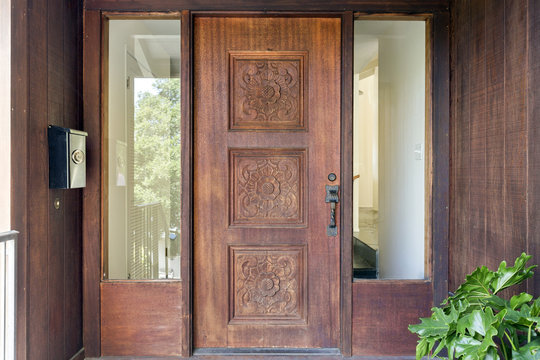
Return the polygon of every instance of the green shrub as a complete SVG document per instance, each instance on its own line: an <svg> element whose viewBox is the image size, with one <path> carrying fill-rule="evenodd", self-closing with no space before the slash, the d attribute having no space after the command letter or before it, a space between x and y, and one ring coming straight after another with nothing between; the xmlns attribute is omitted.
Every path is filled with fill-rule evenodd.
<svg viewBox="0 0 540 360"><path fill-rule="evenodd" d="M433 307L431 318L421 318L421 324L409 325L409 330L420 337L415 351L417 360L425 356L436 357L443 349L447 350L449 359L477 360L488 359L540 360L540 298L534 300L532 295L525 293L513 296L509 301L496 295L506 288L516 285L533 276L532 269L537 266L524 267L531 256L524 253L516 259L514 266L508 268L504 260L495 273L484 266L478 268L471 274L467 276L465 281L456 291L454 295L448 298L438 307Z"/></svg>

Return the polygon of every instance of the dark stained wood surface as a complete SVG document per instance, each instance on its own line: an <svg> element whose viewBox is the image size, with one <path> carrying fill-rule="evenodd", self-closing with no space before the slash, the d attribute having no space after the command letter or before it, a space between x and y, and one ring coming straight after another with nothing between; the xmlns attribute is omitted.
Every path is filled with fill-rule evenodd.
<svg viewBox="0 0 540 360"><path fill-rule="evenodd" d="M17 249L17 299L16 350L19 357L27 359L27 326L26 322L28 309L28 255L27 251L28 237L28 190L27 186L28 168L26 161L28 154L29 88L28 73L29 62L28 55L28 25L27 0L12 2L11 19L11 104L12 108L11 119L11 221L12 229L19 231ZM3 16L10 16L9 12L1 14Z"/></svg>
<svg viewBox="0 0 540 360"><path fill-rule="evenodd" d="M469 233L472 240L469 245L470 261L475 264L484 264L486 256L486 218L485 214L486 190L486 141L487 118L486 109L486 70L485 61L486 43L484 34L485 24L484 10L486 5L486 0L471 1L469 33L471 63L469 63L470 74L468 80L469 94L467 98L462 100L468 102L469 109L477 109L477 111L470 111L469 118L470 155L469 159L470 169L470 188L469 203L470 212L468 216L471 224Z"/></svg>
<svg viewBox="0 0 540 360"><path fill-rule="evenodd" d="M538 175L534 108L535 104L534 67L535 61L531 61L538 46L533 44L536 5L523 0L498 2L478 0L474 1L456 1L452 3L453 33L452 56L452 116L453 120L452 139L452 211L450 253L450 290L454 290L476 266L487 265L493 269L503 260L511 262L522 252L528 252L535 257L530 263L539 263L536 207ZM534 286L537 276L527 284L530 292L539 291ZM517 292L527 290L523 284L512 291Z"/></svg>
<svg viewBox="0 0 540 360"><path fill-rule="evenodd" d="M195 120L194 209L194 347L338 347L340 340L340 276L340 250L339 237L326 237L330 208L324 201L328 172L340 173L339 142L340 126L340 18L222 17L196 17L194 35L194 116ZM228 113L230 96L228 86L249 86L243 83L248 76L239 76L238 72L247 72L253 76L264 76L254 68L265 64L279 68L272 76L280 83L283 101L302 102L302 79L306 82L305 98L309 111L304 125L309 131L266 130L262 131L228 131L229 122ZM274 283L262 296L278 301L281 305L276 313L255 304L262 302L256 292L244 293L268 284L271 278ZM261 121L251 117L257 111L261 119L273 112L258 102L253 102L249 111L236 115L243 121ZM254 201L240 201L245 196L261 197L275 206L272 216L265 215L264 208L253 208ZM298 113L276 113L294 122L301 117L300 106L292 106ZM267 178L255 186L252 194L248 183L243 191L241 183ZM292 195L274 203L272 199L275 194ZM276 63L263 59L279 57L284 58ZM265 94L274 97L277 93L265 88ZM255 260L268 265L254 267ZM270 179L270 168L278 181ZM268 121L273 126L279 126L280 122ZM230 293L230 300L224 295Z"/></svg>
<svg viewBox="0 0 540 360"><path fill-rule="evenodd" d="M350 356L352 352L352 269L352 221L353 214L352 209L352 202L353 170L352 166L353 144L353 76L354 20L352 12L346 12L342 17L342 57L341 90L342 94L341 113L341 186L340 196L341 206L340 222L341 228L341 310L341 353L345 356Z"/></svg>
<svg viewBox="0 0 540 360"><path fill-rule="evenodd" d="M99 11L84 11L83 53L83 115L84 129L88 134L86 146L87 150L86 187L83 191L83 250L83 279L84 283L83 294L83 339L86 357L100 356L101 352L100 343L100 304L101 256L101 144L100 90L101 69L100 65L101 23L101 16Z"/></svg>
<svg viewBox="0 0 540 360"><path fill-rule="evenodd" d="M13 2L12 23L13 48L12 59L12 180L12 226L20 232L18 248L18 299L17 349L19 358L46 359L70 358L82 348L82 269L80 261L81 255L81 190L49 190L48 185L48 157L47 124L80 128L80 36L82 3L50 0L37 3L22 1ZM55 210L53 203L56 198L60 200L60 208ZM31 322L27 328L27 319L35 319L36 323Z"/></svg>
<svg viewBox="0 0 540 360"><path fill-rule="evenodd" d="M419 317L427 317L431 314L430 309L432 305L432 286L431 282L417 281L367 280L353 283L353 356L401 356L414 354L417 340L417 336L409 332L407 328L409 324L419 323Z"/></svg>
<svg viewBox="0 0 540 360"><path fill-rule="evenodd" d="M182 157L181 173L182 177L182 195L181 267L182 291L182 346L181 355L188 358L192 353L192 319L192 283L193 225L193 213L192 209L193 199L193 168L192 164L193 154L193 129L192 106L192 55L192 19L189 11L182 11L181 20L181 66L182 72L181 95L182 127L181 131Z"/></svg>
<svg viewBox="0 0 540 360"><path fill-rule="evenodd" d="M467 0L462 0L455 3L453 18L452 85L452 101L451 116L453 120L452 135L452 211L451 236L449 256L450 262L449 291L455 290L458 284L463 281L471 266L468 261L470 235L469 231L470 221L469 217L470 175L470 164L469 160L470 152L469 117L469 79L470 73L468 64L464 59L470 59L468 40L467 36L470 34L470 22L467 17L469 13L466 7ZM466 264L462 264L463 258L467 259Z"/></svg>
<svg viewBox="0 0 540 360"><path fill-rule="evenodd" d="M504 54L505 50L504 35L504 26L500 26L504 21L504 7L495 2L487 1L485 11L485 40L486 96L486 103L485 120L487 121L486 130L486 190L485 207L486 227L485 258L484 262L491 270L498 266L501 253L501 247L505 240L504 225L505 200L504 195L504 160L505 156L504 143L504 124L505 120L504 113L504 87Z"/></svg>
<svg viewBox="0 0 540 360"><path fill-rule="evenodd" d="M85 0L85 9L116 10L155 11L180 10L185 9L190 10L217 11L240 10L245 11L249 10L256 11L264 10L307 11L359 11L382 12L415 12L419 13L440 10L448 9L448 0L391 0L387 1L365 0L339 0L335 1L313 0L302 1L286 0L275 0L270 2L262 0L239 0L225 1L203 0L196 1L182 0Z"/></svg>
<svg viewBox="0 0 540 360"><path fill-rule="evenodd" d="M527 181L528 187L528 252L531 254L540 254L540 140L540 44L540 2L533 0L528 0L528 7L529 41L528 46L529 50L528 59L529 68L528 91L528 177ZM529 293L534 293L540 297L540 276L538 268L534 279L530 280L527 289ZM540 261L540 255L536 255L536 261L537 265Z"/></svg>
<svg viewBox="0 0 540 360"><path fill-rule="evenodd" d="M29 195L28 212L28 291L28 317L36 323L28 328L28 357L34 359L47 359L49 354L49 316L48 311L50 304L48 294L48 282L49 266L48 251L50 234L47 230L49 222L48 216L49 202L48 178L47 135L47 117L43 115L48 113L47 31L47 0L33 4L29 11L29 68L31 80L29 91L29 121L28 125L29 153L27 163L29 175L27 181Z"/></svg>
<svg viewBox="0 0 540 360"><path fill-rule="evenodd" d="M102 313L101 336L101 346L102 356L181 356L182 329L182 283L178 281L174 282L111 282L101 282L101 309Z"/></svg>
<svg viewBox="0 0 540 360"><path fill-rule="evenodd" d="M449 13L437 13L429 23L433 30L432 37L431 64L427 66L432 68L432 75L431 86L433 93L430 105L431 115L431 129L432 141L431 145L433 174L431 180L432 189L431 200L431 227L430 225L431 251L428 255L431 259L431 276L433 288L433 301L438 304L448 293L448 249L450 212L449 208L450 198L450 142L449 138L450 132L450 102L449 55L450 49L449 26Z"/></svg>
<svg viewBox="0 0 540 360"><path fill-rule="evenodd" d="M506 1L505 2L505 32L504 36L505 46L505 66L504 71L505 107L504 111L505 121L505 156L504 160L505 196L504 232L505 244L504 250L506 259L511 262L523 252L527 250L527 162L527 71L526 63L527 59L527 35L527 1L523 0ZM526 290L524 283L512 291L518 293ZM536 254L536 264L540 258L540 254Z"/></svg>
<svg viewBox="0 0 540 360"><path fill-rule="evenodd" d="M82 329L83 324L82 313L82 274L83 270L82 263L82 199L83 189L74 189L64 192L64 219L63 228L64 244L63 255L65 259L63 272L64 292L64 352L63 357L68 358L79 352L83 348ZM82 49L82 4L75 2L64 2L63 62L64 79L63 84L63 120L64 126L76 129L83 129L82 112L82 63L81 59Z"/></svg>

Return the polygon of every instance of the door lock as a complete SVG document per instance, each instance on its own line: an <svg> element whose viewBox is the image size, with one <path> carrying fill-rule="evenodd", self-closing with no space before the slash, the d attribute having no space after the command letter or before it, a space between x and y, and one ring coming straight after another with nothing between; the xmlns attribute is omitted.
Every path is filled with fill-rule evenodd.
<svg viewBox="0 0 540 360"><path fill-rule="evenodd" d="M339 185L326 185L326 197L325 202L330 204L331 208L330 215L330 222L327 228L327 236L333 236L333 237L337 236L337 228L335 216L336 205L339 201L338 190L339 192Z"/></svg>

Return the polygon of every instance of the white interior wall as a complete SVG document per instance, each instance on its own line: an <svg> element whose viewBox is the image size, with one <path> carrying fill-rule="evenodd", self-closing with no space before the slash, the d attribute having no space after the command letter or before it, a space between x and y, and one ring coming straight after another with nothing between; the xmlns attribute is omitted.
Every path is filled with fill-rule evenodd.
<svg viewBox="0 0 540 360"><path fill-rule="evenodd" d="M380 39L379 56L380 84L379 141L380 208L379 213L379 269L381 278L416 279L424 278L424 259L425 255L424 228L425 211L424 207L425 183L424 159L415 158L415 147L419 145L423 148L425 140L425 22L400 22L394 23Z"/></svg>
<svg viewBox="0 0 540 360"><path fill-rule="evenodd" d="M423 150L425 139L425 23L421 21L355 21L355 77L354 102L355 110L354 151L355 161L353 167L356 176L356 171L368 173L367 159L374 159L376 164L372 169L373 184L356 179L354 207L357 215L365 205L379 210L375 219L378 232L379 264L379 277L389 279L424 279L424 220L425 172L423 155L419 160L415 155L415 150L419 145ZM367 78L362 80L358 76L374 56L378 56L378 81L377 88L368 85ZM357 91L366 89L378 93L378 119L370 125L370 106L365 97L366 91L360 96ZM374 142L370 141L369 136L378 140L378 151L372 151ZM352 226L357 230L358 218ZM373 203L368 202L372 194Z"/></svg>
<svg viewBox="0 0 540 360"><path fill-rule="evenodd" d="M360 176L353 181L353 232L360 232L359 210L362 209L378 210L378 106L378 67L374 67L371 75L362 78L359 73L354 75L353 90L354 97L353 98L354 114L354 119L353 136L355 140L353 146L353 176Z"/></svg>

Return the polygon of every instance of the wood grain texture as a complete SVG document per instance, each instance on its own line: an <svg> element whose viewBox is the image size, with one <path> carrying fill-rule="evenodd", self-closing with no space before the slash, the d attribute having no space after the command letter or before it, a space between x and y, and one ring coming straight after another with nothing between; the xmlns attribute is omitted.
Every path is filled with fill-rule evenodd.
<svg viewBox="0 0 540 360"><path fill-rule="evenodd" d="M535 115L536 87L532 86L536 67L534 59L538 46L530 40L535 37L536 5L526 1L513 1L495 2L476 0L452 2L453 43L452 48L452 116L453 120L452 143L452 212L450 258L450 290L454 289L463 281L465 274L471 272L476 266L487 265L493 269L503 260L511 262L522 252L529 252L534 257L531 263L539 263L537 228L536 197L537 193L534 189L538 181ZM528 291L538 291L534 284L536 277L527 283L517 287L511 292Z"/></svg>
<svg viewBox="0 0 540 360"><path fill-rule="evenodd" d="M414 354L417 340L417 336L409 332L407 328L409 324L419 323L419 317L429 317L432 304L432 283L422 281L406 281L379 280L375 281L361 281L353 283L353 316L352 324L353 334L352 351L354 356L401 356Z"/></svg>
<svg viewBox="0 0 540 360"><path fill-rule="evenodd" d="M469 63L465 60L470 58L469 46L470 20L467 0L456 1L454 8L453 24L452 81L452 117L453 121L452 148L452 181L453 186L452 193L452 216L450 250L451 274L449 284L449 291L455 290L459 284L463 281L473 265L468 260L470 236L470 222L469 215L470 207L470 128L469 109L470 85L469 80L470 74Z"/></svg>
<svg viewBox="0 0 540 360"><path fill-rule="evenodd" d="M469 122L470 152L469 156L470 172L469 220L471 224L469 232L470 236L469 248L470 260L473 264L484 264L486 260L486 218L485 214L486 200L486 127L487 120L486 115L486 68L485 57L486 53L485 38L485 21L484 12L486 4L484 0L471 1L470 14L470 60L468 64L470 68L468 106L476 111L470 111Z"/></svg>
<svg viewBox="0 0 540 360"><path fill-rule="evenodd" d="M12 163L16 165L12 174L13 227L21 231L18 248L19 271L17 349L19 358L52 359L69 358L78 352L82 346L81 326L82 322L81 269L80 259L81 253L80 240L82 211L80 207L81 191L48 190L48 159L47 124L79 128L80 124L80 55L79 40L81 3L56 0L49 0L37 3L15 2L12 14L14 39L12 67L13 76L12 109ZM61 205L57 211L52 204L58 198ZM36 323L27 327L27 319L36 319Z"/></svg>
<svg viewBox="0 0 540 360"><path fill-rule="evenodd" d="M193 253L192 249L193 239L193 150L193 128L192 105L192 92L186 89L192 89L192 26L191 15L189 11L182 11L181 16L181 67L182 71L181 84L181 125L182 163L181 167L182 179L182 201L181 222L183 231L181 231L181 277L183 285L182 298L182 346L181 355L186 358L192 355L192 308L192 261Z"/></svg>
<svg viewBox="0 0 540 360"><path fill-rule="evenodd" d="M352 199L353 169L352 165L353 143L353 70L354 26L353 12L347 12L342 15L342 54L341 91L342 95L341 112L341 172L340 176L341 190L341 225L340 231L341 235L341 341L340 348L343 356L352 356L352 270L353 266L352 261L352 224L353 213L352 208Z"/></svg>
<svg viewBox="0 0 540 360"><path fill-rule="evenodd" d="M229 197L230 226L239 227L277 227L281 228L290 227L306 227L306 203L306 163L307 153L306 149L268 149L254 148L236 149L229 149L229 170L228 177L230 182Z"/></svg>
<svg viewBox="0 0 540 360"><path fill-rule="evenodd" d="M540 228L540 140L540 98L540 2L533 0L529 0L528 5L529 42L528 46L530 50L528 56L529 71L528 86L528 175L527 183L528 185L528 229L527 234L529 254L536 254L535 263L540 263ZM537 270L534 278L529 281L527 291L540 297L540 275Z"/></svg>
<svg viewBox="0 0 540 360"><path fill-rule="evenodd" d="M34 359L47 359L49 355L49 323L48 310L50 305L48 293L49 258L48 260L49 235L48 231L44 231L48 226L49 193L48 188L47 125L48 102L47 41L47 19L48 3L44 1L37 3L32 3L33 7L28 9L29 17L29 76L32 80L29 90L29 107L28 137L31 141L28 154L34 154L26 159L27 163L29 176L27 182L30 202L28 204L28 258L29 262L28 269L28 318L36 323L28 329L28 357Z"/></svg>
<svg viewBox="0 0 540 360"><path fill-rule="evenodd" d="M254 324L258 325L275 324L306 324L306 267L305 246L266 246L262 247L250 246L234 246L229 246L229 278L231 282L230 293L230 317L229 324Z"/></svg>
<svg viewBox="0 0 540 360"><path fill-rule="evenodd" d="M100 356L101 352L100 341L100 311L101 249L101 143L100 90L101 69L100 64L101 24L101 16L99 11L84 11L83 47L83 114L84 130L88 132L87 145L87 165L86 172L87 176L86 187L83 191L83 218L83 300L83 340L86 357Z"/></svg>
<svg viewBox="0 0 540 360"><path fill-rule="evenodd" d="M262 10L301 11L308 9L312 11L356 11L421 13L448 9L448 0L392 0L386 1L364 0L341 0L337 1L311 0L296 1L292 0L275 0L271 2L260 0L240 0L226 1L200 0L195 2L187 0L85 0L85 9L99 10L163 11L179 9L211 11L227 10L258 11Z"/></svg>
<svg viewBox="0 0 540 360"><path fill-rule="evenodd" d="M50 189L47 200L48 220L48 237L49 241L48 248L48 298L49 302L48 309L48 359L61 359L64 355L64 336L65 326L63 312L65 295L63 270L65 265L64 248L65 241L64 234L64 217L66 212L64 197L65 191L60 189ZM54 21L59 18L64 18L64 9L60 0L48 0L47 17L48 31L44 34L47 38L46 44L47 54L47 87L48 123L53 125L64 126L64 115L63 108L64 98L63 93L64 81L63 72L64 68L63 43L64 21ZM54 202L58 199L61 208L55 209ZM77 232L81 229L72 229Z"/></svg>
<svg viewBox="0 0 540 360"><path fill-rule="evenodd" d="M64 320L64 358L68 358L79 352L83 348L82 329L83 324L82 313L82 224L82 189L74 189L64 192L64 226L63 230L64 242L63 255L65 259L63 272L60 276L64 279L64 310L63 314ZM82 3L69 1L65 3L64 11L63 60L64 69L63 102L63 122L66 127L77 129L83 129L82 112L82 64L81 60L82 48Z"/></svg>
<svg viewBox="0 0 540 360"><path fill-rule="evenodd" d="M181 302L182 282L102 282L101 287L101 309L102 313L101 342L102 356L180 356L181 349L182 315Z"/></svg>
<svg viewBox="0 0 540 360"><path fill-rule="evenodd" d="M501 245L504 241L504 200L504 160L505 155L504 144L504 126L505 121L504 110L504 86L504 40L504 26L500 26L504 21L504 7L491 1L487 1L485 11L485 32L486 52L485 56L486 76L486 176L486 197L485 201L486 211L486 237L485 264L491 269L496 268L500 261Z"/></svg>
<svg viewBox="0 0 540 360"><path fill-rule="evenodd" d="M304 95L308 81L305 72L305 64L308 60L306 52L282 52L278 51L264 52L236 52L229 52L230 68L229 66L230 130L267 130L271 131L288 130L306 130L306 124L308 104Z"/></svg>
<svg viewBox="0 0 540 360"><path fill-rule="evenodd" d="M195 17L194 62L194 116L195 120L194 205L194 347L339 347L339 302L339 258L340 254L339 237L327 238L326 233L330 209L324 200L328 172L339 173L339 146L340 98L340 36L341 24L339 18L279 17L201 17ZM308 124L310 132L298 131L228 131L229 121L227 114L230 98L225 90L228 86L229 51L280 52L301 50L310 53L306 71L311 85L306 93L310 106ZM222 295L229 293L227 246L255 246L266 247L291 245L303 247L307 244L307 325L275 325L270 323L246 324L229 323L229 300ZM228 211L230 178L228 169L229 149L252 149L255 157L265 148L266 157L281 157L283 151L306 149L305 159L306 179L302 182L309 207L304 208L308 226L293 228L289 225L253 228L230 226ZM270 179L272 165L255 177L262 180L261 191L273 196L271 190L281 186ZM278 178L290 179L294 169L288 164L279 170ZM243 169L244 177L256 179ZM260 156L257 165L266 161ZM272 156L267 149L273 149Z"/></svg>
<svg viewBox="0 0 540 360"><path fill-rule="evenodd" d="M527 11L527 1L521 0L507 1L505 3L505 70L504 86L505 90L505 127L504 131L505 139L504 177L505 181L505 236L505 256L507 260L513 262L521 253L526 251L527 233L527 137L527 69L526 65L527 55L527 31L526 21ZM518 293L525 290L525 283L516 287L512 292Z"/></svg>
<svg viewBox="0 0 540 360"><path fill-rule="evenodd" d="M450 198L450 104L449 54L450 50L449 23L449 13L439 13L434 15L432 22L433 33L432 50L432 85L433 92L431 104L431 140L433 175L432 174L431 214L431 233L429 237L432 243L427 246L431 248L431 271L433 290L433 302L438 304L441 300L445 298L448 291L448 256L449 230L450 212L449 208Z"/></svg>
<svg viewBox="0 0 540 360"><path fill-rule="evenodd" d="M11 34L12 38L11 61L11 137L11 217L10 221L12 229L19 231L17 250L17 274L18 278L17 289L17 299L16 350L18 355L23 359L27 359L27 325L28 301L28 192L27 184L28 168L26 160L28 155L29 88L28 73L29 64L28 51L28 25L27 0L12 2L11 19Z"/></svg>

